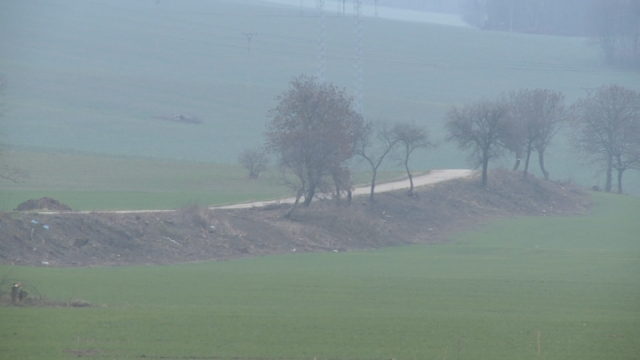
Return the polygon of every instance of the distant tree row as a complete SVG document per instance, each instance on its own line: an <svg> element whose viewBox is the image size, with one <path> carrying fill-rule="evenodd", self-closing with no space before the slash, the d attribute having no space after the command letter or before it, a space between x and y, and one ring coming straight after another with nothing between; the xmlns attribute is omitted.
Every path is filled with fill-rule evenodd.
<svg viewBox="0 0 640 360"><path fill-rule="evenodd" d="M611 192L613 172L617 172L618 193L623 193L622 180L624 171L631 169L640 170L640 93L612 84L588 91L587 95L568 108L564 105L564 97L561 93L543 89L521 90L504 95L493 101L487 100L459 107L454 107L447 115L446 125L449 140L457 143L460 149L470 152L472 161L482 167L482 185L487 186L487 170L490 161L508 152L515 154L516 162L513 169L517 170L521 163L521 158L525 156L524 175L526 179L531 152L537 152L541 171L548 180L549 174L544 164L544 154L552 139L562 127L568 127L570 140L577 154L606 173L605 191Z"/></svg>
<svg viewBox="0 0 640 360"><path fill-rule="evenodd" d="M472 26L484 29L565 35L586 35L590 29L588 21L591 14L591 3L596 0L461 0L461 8L463 19Z"/></svg>
<svg viewBox="0 0 640 360"><path fill-rule="evenodd" d="M569 35L590 37L597 41L602 49L608 64L615 64L640 67L640 0L461 0L461 11L463 19L470 25L483 29L559 35Z"/></svg>
<svg viewBox="0 0 640 360"><path fill-rule="evenodd" d="M460 149L468 153L472 165L482 168L482 187L488 185L488 169L491 161L507 154L515 156L514 171L522 170L524 180L528 176L531 157L536 152L539 167L546 180L550 175L545 165L545 153L555 135L563 128L568 129L572 145L578 155L606 174L605 192L611 191L614 170L617 174L618 193L622 193L623 172L630 169L640 170L640 93L612 84L593 89L571 106L565 106L563 93L545 89L523 89L504 94L493 100L484 100L461 106L453 106L444 119L448 141L456 143ZM413 195L413 177L409 165L411 156L417 151L434 148L427 129L412 123L402 122L394 123L366 120L353 109L351 97L330 83L320 82L311 77L299 76L292 81L288 90L276 98L279 104L270 112L265 134L266 144L262 150L245 150L238 161L248 169L250 178L257 178L266 167L268 153L275 155L283 182L295 191L296 200L288 216L301 201L307 207L318 194L332 194L338 201L344 193L350 201L352 186L349 165L353 157L360 157L371 169L370 202L373 203L378 172L383 161L393 152L406 170L410 183L409 195Z"/></svg>

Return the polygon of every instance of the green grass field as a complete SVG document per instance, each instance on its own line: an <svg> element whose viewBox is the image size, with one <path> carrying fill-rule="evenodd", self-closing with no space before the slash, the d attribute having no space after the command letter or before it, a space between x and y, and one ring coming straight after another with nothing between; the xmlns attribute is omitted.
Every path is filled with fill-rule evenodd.
<svg viewBox="0 0 640 360"><path fill-rule="evenodd" d="M568 218L524 218L500 220L475 231L458 234L452 243L445 245L398 247L366 252L283 255L216 263L108 268L64 268L0 267L0 272L37 287L41 293L62 301L77 298L102 306L91 308L44 308L0 307L0 359L74 359L79 353L94 359L173 358L236 359L551 359L635 359L640 352L640 245L638 241L640 202L637 198L595 194L596 206L588 215Z"/></svg>
<svg viewBox="0 0 640 360"><path fill-rule="evenodd" d="M7 80L2 102L1 142L23 149L42 151L70 150L85 153L232 164L242 149L260 144L268 111L277 105L273 98L285 90L290 79L300 74L316 75L316 19L309 10L301 17L297 7L283 7L255 0L215 1L163 2L97 1L79 3L66 0L54 0L45 2L5 2L0 7L0 72ZM542 87L564 92L569 103L584 95L584 89L612 83L640 90L640 73L605 68L598 47L581 38L558 37L481 31L472 29L369 18L364 18L364 116L395 121L415 121L430 128L433 140L442 144L437 150L414 157L416 169L466 167L465 156L444 142L443 117L450 106L496 96L501 92L526 87ZM326 19L326 79L353 91L354 18L328 15ZM603 175L576 162L559 137L546 158L553 179L571 179L589 186L603 183ZM204 122L200 125L178 124L153 118L173 114L198 115ZM628 192L640 195L640 176L637 172L626 175ZM250 55L243 32L254 32Z"/></svg>

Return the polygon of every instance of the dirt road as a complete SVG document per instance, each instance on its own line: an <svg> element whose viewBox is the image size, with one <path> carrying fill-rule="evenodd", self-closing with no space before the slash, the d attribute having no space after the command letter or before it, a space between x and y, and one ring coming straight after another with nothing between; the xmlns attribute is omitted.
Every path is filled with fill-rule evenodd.
<svg viewBox="0 0 640 360"><path fill-rule="evenodd" d="M476 173L474 170L460 169L447 169L445 170L433 170L426 174L419 176L413 178L414 187L429 185L445 181L460 178L469 177ZM295 197L274 200L253 202L213 207L209 209L244 209L256 207L261 207L278 204L291 204L295 202ZM375 193L379 193L397 190L409 189L410 183L408 179L376 185ZM370 193L370 186L362 186L354 189L353 196L366 195Z"/></svg>
<svg viewBox="0 0 640 360"><path fill-rule="evenodd" d="M444 170L433 170L426 174L413 177L414 187L418 187L437 183L458 178L468 177L473 175L476 171L464 169L448 169ZM294 197L265 201L261 201L221 206L217 206L209 207L209 209L244 209L279 204L292 204L296 201ZM408 179L376 185L375 193L379 193L410 188L410 184ZM155 213L172 212L176 210L114 210L110 211L85 211L69 212L65 211L65 213L90 214L88 213L122 214L147 213ZM365 195L370 193L370 186L362 186L354 189L353 196ZM63 213L58 211L40 211L34 213L51 215Z"/></svg>

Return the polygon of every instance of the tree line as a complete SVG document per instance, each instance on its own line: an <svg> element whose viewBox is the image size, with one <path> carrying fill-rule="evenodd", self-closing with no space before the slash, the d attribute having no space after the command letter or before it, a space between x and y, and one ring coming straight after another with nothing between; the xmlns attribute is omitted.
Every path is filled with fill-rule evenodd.
<svg viewBox="0 0 640 360"><path fill-rule="evenodd" d="M491 161L508 154L514 157L513 171L519 171L522 167L523 179L528 177L532 155L537 155L538 165L546 180L551 176L545 165L545 153L554 138L562 129L566 129L576 155L606 174L605 191L610 192L613 186L613 173L617 172L617 192L623 193L622 181L624 172L631 169L640 170L640 93L611 83L588 91L587 95L568 107L562 93L547 89L522 89L503 94L496 98L453 107L445 115L446 141L455 143L459 149L467 153L471 164L482 169L482 187L488 186L488 169ZM301 201L307 207L318 194L332 194L338 201L344 193L350 201L352 185L349 167L353 158L359 158L372 170L369 199L373 204L377 175L381 165L393 153L404 167L410 182L409 194L413 196L413 179L409 164L411 156L417 151L433 149L436 145L430 138L428 129L413 122L395 122L366 120L354 110L352 98L332 84L302 75L294 79L287 90L277 97L278 105L268 113L269 119L264 133L266 145L261 149L247 149L240 155L239 160L249 171L250 178L257 178L266 167L269 154L275 155L283 183L295 191L296 200L288 216Z"/></svg>
<svg viewBox="0 0 640 360"><path fill-rule="evenodd" d="M583 36L593 38L602 50L609 65L620 65L640 67L640 0L460 0L462 19L472 26L482 29L557 35Z"/></svg>

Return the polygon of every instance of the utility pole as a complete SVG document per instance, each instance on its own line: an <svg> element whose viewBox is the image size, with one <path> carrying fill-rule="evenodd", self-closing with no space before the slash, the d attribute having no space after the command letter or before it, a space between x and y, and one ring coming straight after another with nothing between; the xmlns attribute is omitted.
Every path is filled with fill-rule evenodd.
<svg viewBox="0 0 640 360"><path fill-rule="evenodd" d="M513 6L514 1L512 0L511 0L510 17L510 32L513 32L513 16L514 4Z"/></svg>
<svg viewBox="0 0 640 360"><path fill-rule="evenodd" d="M250 54L250 52L251 46L250 48L252 38L256 35L257 35L257 33L251 32L243 32L243 33L247 39L248 43L247 47L248 51L248 54Z"/></svg>
<svg viewBox="0 0 640 360"><path fill-rule="evenodd" d="M355 93L355 110L361 115L363 111L363 57L362 46L363 38L362 13L363 11L362 0L354 0L354 12L356 21L355 38L354 71Z"/></svg>
<svg viewBox="0 0 640 360"><path fill-rule="evenodd" d="M156 48L159 48L160 46L160 10L159 6L160 4L160 0L156 0L156 30L155 28L156 36Z"/></svg>
<svg viewBox="0 0 640 360"><path fill-rule="evenodd" d="M325 44L324 40L325 34L324 11L324 0L316 0L316 7L318 19L317 30L318 34L317 53L318 79L321 83L325 81Z"/></svg>
<svg viewBox="0 0 640 360"><path fill-rule="evenodd" d="M258 34L254 32L243 32L243 34L247 39L247 51L248 49L247 56L247 87L252 87L252 71L251 50L251 46L250 48L252 38L256 35Z"/></svg>

